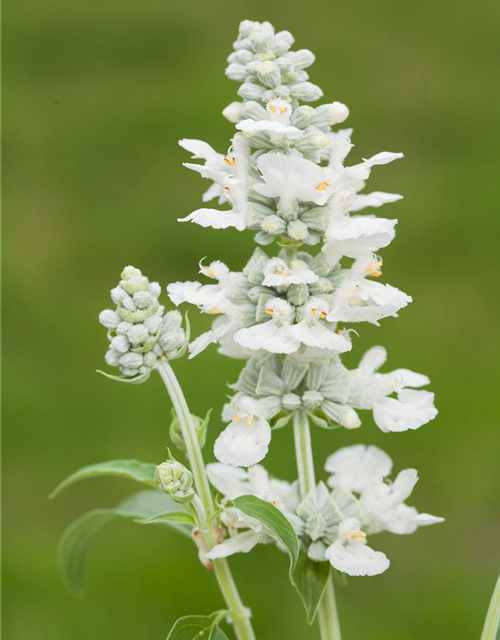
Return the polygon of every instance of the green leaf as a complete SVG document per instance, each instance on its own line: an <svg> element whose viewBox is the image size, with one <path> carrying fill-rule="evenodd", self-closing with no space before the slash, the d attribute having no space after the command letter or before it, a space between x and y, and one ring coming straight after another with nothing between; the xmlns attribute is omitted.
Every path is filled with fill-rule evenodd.
<svg viewBox="0 0 500 640"><path fill-rule="evenodd" d="M150 518L134 520L140 524L163 524L176 523L187 524L194 527L196 524L192 516L187 511L167 511L167 512L156 515Z"/></svg>
<svg viewBox="0 0 500 640"><path fill-rule="evenodd" d="M165 512L170 507L176 506L171 497L157 491L143 491L133 495L115 508L103 509L94 509L84 514L70 524L61 537L58 547L58 563L65 582L70 592L79 597L84 595L86 571L86 562L91 544L99 531L108 523L118 518L135 519L146 519ZM171 523L164 523L169 527L188 536L190 535L190 529L181 524Z"/></svg>
<svg viewBox="0 0 500 640"><path fill-rule="evenodd" d="M182 617L176 621L169 634L166 640L200 640L201 637L204 640L228 640L228 636L218 626L220 621L230 613L224 610L213 613L209 616L194 615Z"/></svg>
<svg viewBox="0 0 500 640"><path fill-rule="evenodd" d="M208 426L213 409L211 407L208 411L197 432L197 437L200 447L203 448L206 442L206 435Z"/></svg>
<svg viewBox="0 0 500 640"><path fill-rule="evenodd" d="M246 495L238 497L234 501L234 505L247 516L257 519L266 526L270 534L282 544L289 553L290 561L290 566L289 573L290 579L293 585L293 574L299 555L299 544L297 536L291 524L281 511L273 505L253 495Z"/></svg>
<svg viewBox="0 0 500 640"><path fill-rule="evenodd" d="M301 553L294 573L295 587L304 605L306 612L307 624L311 625L315 618L318 608L327 585L330 573L330 564L327 562L316 562L310 559L305 553Z"/></svg>
<svg viewBox="0 0 500 640"><path fill-rule="evenodd" d="M58 485L49 497L51 499L57 496L68 487L80 481L88 478L108 476L128 478L152 487L156 486L154 476L156 465L152 463L146 463L135 460L113 460L82 467L67 478Z"/></svg>
<svg viewBox="0 0 500 640"><path fill-rule="evenodd" d="M96 372L112 380L125 383L132 384L140 384L146 381L150 377L151 372L149 371L143 374L138 375L134 377L116 376L105 372L101 370L96 370Z"/></svg>

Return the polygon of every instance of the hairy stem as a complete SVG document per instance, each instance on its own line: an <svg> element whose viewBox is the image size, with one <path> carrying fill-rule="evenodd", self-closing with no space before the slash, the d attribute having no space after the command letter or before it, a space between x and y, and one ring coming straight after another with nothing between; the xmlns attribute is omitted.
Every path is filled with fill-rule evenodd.
<svg viewBox="0 0 500 640"><path fill-rule="evenodd" d="M200 446L188 406L181 387L170 364L165 360L158 366L158 370L169 394L179 421L189 460L196 490L208 518L208 525L205 531L210 548L214 545L213 528L211 522L211 518L214 512L214 504ZM214 570L220 588L227 606L231 613L232 623L238 640L255 640L255 636L246 610L242 602L226 559L218 559L214 561Z"/></svg>
<svg viewBox="0 0 500 640"><path fill-rule="evenodd" d="M500 576L499 576L490 602L484 625L483 631L481 636L481 640L495 640L500 624Z"/></svg>
<svg viewBox="0 0 500 640"><path fill-rule="evenodd" d="M316 486L315 474L308 417L304 412L297 412L294 416L294 437L300 488L302 499ZM333 576L330 577L318 610L318 616L322 640L341 640L340 627L334 592Z"/></svg>

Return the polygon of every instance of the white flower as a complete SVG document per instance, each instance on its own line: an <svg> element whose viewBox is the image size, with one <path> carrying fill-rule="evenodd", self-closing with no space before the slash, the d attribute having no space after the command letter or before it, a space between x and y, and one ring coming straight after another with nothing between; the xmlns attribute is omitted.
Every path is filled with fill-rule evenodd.
<svg viewBox="0 0 500 640"><path fill-rule="evenodd" d="M396 220L364 216L356 216L350 217L346 216L336 220L331 221L326 231L326 242L322 250L325 254L329 264L334 265L344 256L356 259L364 257L371 257L374 251L387 246L394 239Z"/></svg>
<svg viewBox="0 0 500 640"><path fill-rule="evenodd" d="M218 463L207 465L207 473L211 483L226 499L233 500L242 495L254 495L278 507L283 510L283 501L290 491L290 483L272 478L262 465L255 465L246 470ZM273 539L260 522L247 516L237 509L224 507L222 519L228 528L230 537L214 547L207 556L212 559L226 557L238 552L246 553L257 545L273 542ZM241 532L241 528L248 528L249 530Z"/></svg>
<svg viewBox="0 0 500 640"><path fill-rule="evenodd" d="M387 397L383 398L374 404L373 409L374 420L381 430L385 432L397 432L416 429L434 419L438 412L434 405L434 394L427 391L419 391L408 389L398 392L398 399Z"/></svg>
<svg viewBox="0 0 500 640"><path fill-rule="evenodd" d="M329 307L325 299L312 297L305 306L304 318L301 322L291 327L290 332L291 336L301 343L310 347L314 347L336 351L342 353L350 350L353 346L346 336L341 333L336 333L333 326L329 326L328 317Z"/></svg>
<svg viewBox="0 0 500 640"><path fill-rule="evenodd" d="M242 495L254 495L275 505L282 502L290 490L290 484L285 481L275 479L270 477L266 469L261 465L254 465L246 469L239 468L219 463L207 464L207 473L211 483L220 493L230 500L233 500Z"/></svg>
<svg viewBox="0 0 500 640"><path fill-rule="evenodd" d="M371 479L375 476L383 478L391 474L392 466L392 460L387 454L376 446L355 445L340 449L328 457L325 464L325 470L332 474L328 480L328 485L333 488L338 487L346 491L361 492Z"/></svg>
<svg viewBox="0 0 500 640"><path fill-rule="evenodd" d="M418 475L416 469L407 469L400 472L392 484L388 484L380 477L374 477L362 491L359 503L368 524L370 533L377 533L383 531L387 531L398 534L406 534L413 533L420 526L443 522L445 519L427 514L419 514L415 508L407 506L404 502L411 494L418 479Z"/></svg>
<svg viewBox="0 0 500 640"><path fill-rule="evenodd" d="M378 326L380 319L390 316L397 317L397 312L411 302L412 298L398 289L388 284L384 285L376 282L366 281L367 276L377 277L381 274L380 270L381 262L373 253L370 257L357 259L351 268L348 278L335 292L333 296L332 308L328 315L328 319L333 322L369 322Z"/></svg>
<svg viewBox="0 0 500 640"><path fill-rule="evenodd" d="M325 203L328 197L327 189L330 184L325 169L306 159L298 151L291 149L288 155L278 152L272 152L261 155L257 161L257 166L263 177L265 183L258 183L253 186L254 190L268 197L280 198L280 205L283 211L289 211L297 201L312 202L319 205Z"/></svg>
<svg viewBox="0 0 500 640"><path fill-rule="evenodd" d="M237 134L233 139L233 145L228 156L224 157L216 154L210 146L200 141L181 141L183 147L196 152L196 157L206 157L206 165L201 165L186 163L185 166L200 173L203 177L211 179L218 187L211 187L204 196L205 201L218 195L231 204L233 209L227 211L205 208L198 209L179 221L190 221L205 227L210 227L218 229L232 227L241 230L245 229L250 214L246 194L248 188L249 156L248 145L243 135Z"/></svg>
<svg viewBox="0 0 500 640"><path fill-rule="evenodd" d="M430 381L427 376L405 369L399 369L386 374L382 374L377 372L385 361L387 356L386 350L379 346L373 348L366 352L357 368L349 372L349 403L359 409L372 409L375 422L382 431L404 431L410 429L415 429L435 418L438 412L433 403L434 394L426 391L417 391L408 387L419 387L427 385ZM398 394L398 398L387 397L395 392Z"/></svg>
<svg viewBox="0 0 500 640"><path fill-rule="evenodd" d="M325 553L325 557L332 565L336 569L352 576L371 576L381 574L389 567L390 563L384 553L376 551L367 546L366 535L361 529L360 522L355 518L347 518L339 527L338 538L328 548Z"/></svg>
<svg viewBox="0 0 500 640"><path fill-rule="evenodd" d="M277 258L273 258L268 261L264 267L264 279L262 285L272 287L287 286L293 284L311 284L317 282L320 278L308 266L306 263L300 260L293 260L289 268L284 260Z"/></svg>
<svg viewBox="0 0 500 640"><path fill-rule="evenodd" d="M399 194L380 192L374 192L367 194L356 194L349 205L348 212L356 212L369 207L378 208L384 204L388 203L392 203L403 199L403 196Z"/></svg>
<svg viewBox="0 0 500 640"><path fill-rule="evenodd" d="M255 464L264 458L267 453L271 437L271 428L268 421L269 411L264 402L247 396L235 397L235 406L226 405L223 414L223 419L230 419L231 422L216 440L214 447L215 456L220 462L234 466L242 466L247 467Z"/></svg>
<svg viewBox="0 0 500 640"><path fill-rule="evenodd" d="M270 298L266 304L266 314L270 316L270 320L264 323L241 329L235 334L234 339L237 344L252 350L256 350L263 349L272 353L292 353L298 350L300 346L300 341L294 338L291 333L290 328L294 315L293 307L286 301L280 298Z"/></svg>
<svg viewBox="0 0 500 640"><path fill-rule="evenodd" d="M177 306L183 302L187 302L195 305L206 313L216 314L221 313L221 308L228 298L230 291L230 277L231 273L228 267L220 261L214 261L207 266L200 265L200 272L204 275L219 282L214 285L203 285L198 282L180 282L172 283L167 287L167 291L172 301Z"/></svg>

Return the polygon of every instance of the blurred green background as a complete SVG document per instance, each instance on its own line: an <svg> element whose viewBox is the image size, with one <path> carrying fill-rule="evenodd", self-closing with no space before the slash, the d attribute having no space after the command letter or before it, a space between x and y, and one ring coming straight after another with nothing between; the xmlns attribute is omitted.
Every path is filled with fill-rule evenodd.
<svg viewBox="0 0 500 640"><path fill-rule="evenodd" d="M396 471L414 465L422 478L410 502L425 511L446 517L446 523L406 537L381 534L375 544L391 558L391 570L376 578L353 579L337 592L345 640L470 640L478 637L499 567L497 378L498 336L498 267L497 123L498 93L496 89L498 11L493 2L431 0L405 4L398 0L250 2L144 0L138 4L107 0L6 0L4 7L4 305L3 628L5 640L119 638L163 639L177 616L220 609L221 600L212 575L200 566L190 542L162 530L118 522L102 532L90 556L88 596L77 602L64 589L54 561L57 539L70 520L93 506L111 506L137 488L123 480L95 480L78 486L52 503L46 498L55 484L79 466L106 459L131 457L160 462L168 446L169 400L157 376L138 388L117 384L97 375L108 341L96 318L125 264L134 264L164 285L176 279L195 279L200 257L220 258L237 270L252 251L252 235L179 224L175 220L197 208L207 183L181 166L189 157L176 143L180 137L202 138L224 152L233 129L220 112L235 96L237 85L224 77L225 62L241 19L267 20L295 34L297 48L308 47L318 56L310 76L324 89L325 99L347 102L355 130L351 164L382 150L406 152L405 160L374 171L369 188L404 193L406 200L387 207L383 214L400 219L397 239L385 252L385 280L414 295L414 304L379 328L363 326L346 363L352 366L368 346L382 342L389 350L389 370L404 366L430 375L440 417L416 432L383 435L366 414L360 431L313 432L317 466L337 447L363 442L381 446L394 458ZM316 639L318 630L306 628L300 602L287 582L285 557L265 546L232 562L245 601L253 610L259 640ZM212 348L194 360L175 363L194 413L203 414L213 405L217 417L229 382L236 378L241 363L221 358ZM294 460L290 428L275 433L266 465L279 477L294 479ZM208 319L191 312L195 335L208 327ZM222 424L213 419L206 455Z"/></svg>

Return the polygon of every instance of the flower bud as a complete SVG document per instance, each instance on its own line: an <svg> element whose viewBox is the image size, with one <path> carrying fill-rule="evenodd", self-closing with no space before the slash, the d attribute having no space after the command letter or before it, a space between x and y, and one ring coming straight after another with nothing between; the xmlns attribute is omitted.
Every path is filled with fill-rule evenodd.
<svg viewBox="0 0 500 640"><path fill-rule="evenodd" d="M234 101L227 106L222 112L222 115L230 122L235 124L239 122L241 118L242 106L242 102Z"/></svg>
<svg viewBox="0 0 500 640"><path fill-rule="evenodd" d="M116 329L121 321L119 315L113 310L108 309L103 311L99 315L99 322L104 326L109 329Z"/></svg>
<svg viewBox="0 0 500 640"><path fill-rule="evenodd" d="M301 406L301 398L296 394L292 393L288 393L283 396L282 401L283 407L288 410L293 411L298 410Z"/></svg>
<svg viewBox="0 0 500 640"><path fill-rule="evenodd" d="M288 235L293 239L299 241L304 241L307 237L309 232L307 227L304 223L299 220L294 220L288 224L287 231Z"/></svg>
<svg viewBox="0 0 500 640"><path fill-rule="evenodd" d="M265 86L269 88L274 88L280 85L281 81L281 75L279 67L274 63L270 61L265 61L267 62L259 63L256 67L256 74L261 83Z"/></svg>
<svg viewBox="0 0 500 640"><path fill-rule="evenodd" d="M311 410L318 408L322 403L324 399L321 393L315 390L306 390L302 396L302 401L305 407Z"/></svg>
<svg viewBox="0 0 500 640"><path fill-rule="evenodd" d="M176 502L183 503L189 502L194 498L195 494L193 486L193 480L191 472L183 465L175 460L171 459L164 462L157 466L155 473L155 477L160 489L172 497Z"/></svg>
<svg viewBox="0 0 500 640"><path fill-rule="evenodd" d="M304 129L310 125L313 121L316 113L314 108L310 106L306 105L302 105L295 110L292 116L291 120L291 124L301 129Z"/></svg>
<svg viewBox="0 0 500 640"><path fill-rule="evenodd" d="M297 51L288 53L286 57L288 58L296 69L302 69L306 68L310 66L315 62L315 56L310 50L302 49Z"/></svg>
<svg viewBox="0 0 500 640"><path fill-rule="evenodd" d="M253 101L249 101L242 104L241 113L242 117L246 119L259 120L263 120L267 118L266 110L262 105L257 102Z"/></svg>
<svg viewBox="0 0 500 640"><path fill-rule="evenodd" d="M283 219L276 215L271 215L264 218L261 223L261 229L267 233L273 235L277 235L285 232L285 223Z"/></svg>
<svg viewBox="0 0 500 640"><path fill-rule="evenodd" d="M241 85L237 92L239 96L246 100L261 100L263 94L265 89L259 85L251 83L246 82Z"/></svg>
<svg viewBox="0 0 500 640"><path fill-rule="evenodd" d="M339 102L332 102L334 103L319 106L316 109L315 125L319 127L325 127L330 126L344 122L347 118L349 114L349 110L347 106Z"/></svg>
<svg viewBox="0 0 500 640"><path fill-rule="evenodd" d="M323 93L319 87L309 82L301 82L291 87L291 94L293 97L306 102L310 102L315 101L322 97Z"/></svg>
<svg viewBox="0 0 500 640"><path fill-rule="evenodd" d="M288 31L280 31L271 39L270 47L273 52L276 56L281 56L285 54L290 48L294 42L294 38L292 34Z"/></svg>
<svg viewBox="0 0 500 640"><path fill-rule="evenodd" d="M225 72L228 78L235 81L242 82L244 81L247 75L247 70L246 65L236 64L238 63L232 63L226 68Z"/></svg>

